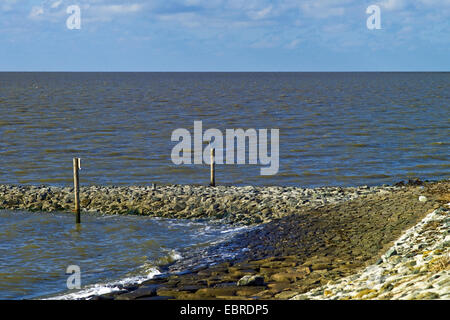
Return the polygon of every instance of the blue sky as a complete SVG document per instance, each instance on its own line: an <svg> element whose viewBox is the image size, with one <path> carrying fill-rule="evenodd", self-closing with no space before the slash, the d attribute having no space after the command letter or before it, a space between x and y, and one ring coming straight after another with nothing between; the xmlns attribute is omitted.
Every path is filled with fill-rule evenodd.
<svg viewBox="0 0 450 320"><path fill-rule="evenodd" d="M277 0L133 0L127 1L101 0L0 0L0 71L7 71L450 71L450 0ZM69 5L78 5L81 9L81 30L69 30L66 26L67 15L66 10ZM369 30L365 24L369 15L365 12L369 5L378 5L381 9L381 30Z"/></svg>

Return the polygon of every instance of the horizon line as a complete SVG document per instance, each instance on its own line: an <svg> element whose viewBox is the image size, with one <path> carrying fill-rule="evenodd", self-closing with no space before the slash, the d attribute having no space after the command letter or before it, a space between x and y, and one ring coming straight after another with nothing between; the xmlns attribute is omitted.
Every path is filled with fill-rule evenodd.
<svg viewBox="0 0 450 320"><path fill-rule="evenodd" d="M365 70L343 71L250 71L252 70L246 71L122 71L97 71L99 70L91 71L73 71L69 70L59 71L32 70L25 71L10 70L0 70L0 73L450 73L450 70L444 70L440 71L434 70L407 70L409 71L402 70L385 70L377 71Z"/></svg>

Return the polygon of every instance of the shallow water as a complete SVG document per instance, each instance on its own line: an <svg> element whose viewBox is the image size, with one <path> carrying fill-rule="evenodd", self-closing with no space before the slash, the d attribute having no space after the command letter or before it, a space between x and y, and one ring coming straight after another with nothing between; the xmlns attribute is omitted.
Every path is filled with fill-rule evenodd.
<svg viewBox="0 0 450 320"><path fill-rule="evenodd" d="M61 296L69 294L73 297L110 291L119 284L140 282L158 273L157 267L179 259L183 259L183 255L228 238L238 231L225 226L181 220L158 219L134 216L105 216L83 213L81 226L76 227L73 214L64 213L43 213L15 212L0 210L0 299L24 299ZM66 269L70 265L79 265L81 272L82 290L68 290Z"/></svg>
<svg viewBox="0 0 450 320"><path fill-rule="evenodd" d="M0 183L71 185L73 156L82 157L81 184L147 185L151 183L208 183L208 169L206 165L176 166L171 162L170 155L175 142L171 142L171 132L178 128L187 128L192 132L194 120L203 120L203 129L216 128L221 130L237 128L280 128L280 172L274 176L260 176L260 165L217 165L217 182L221 184L286 185L314 186L327 185L371 185L396 182L408 178L436 179L449 178L450 73L0 73Z"/></svg>

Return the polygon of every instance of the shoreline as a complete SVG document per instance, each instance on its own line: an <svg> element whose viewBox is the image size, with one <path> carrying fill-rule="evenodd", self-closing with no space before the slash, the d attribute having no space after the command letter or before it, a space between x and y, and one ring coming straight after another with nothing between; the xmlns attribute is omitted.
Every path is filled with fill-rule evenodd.
<svg viewBox="0 0 450 320"><path fill-rule="evenodd" d="M366 195L353 200L305 209L300 212L271 221L254 230L237 235L232 241L243 253L235 259L212 265L206 265L177 274L169 273L110 294L88 297L94 300L150 300L173 299L193 300L216 299L226 300L287 299L300 296L316 288L359 272L366 266L376 263L402 235L405 231L415 226L427 215L444 206L450 201L450 181L426 183L422 186L407 186L389 193L384 192ZM418 295L424 298L439 298L439 295ZM427 196L427 201L418 201L421 196ZM365 296L356 294L357 299ZM448 290L448 286L442 290Z"/></svg>
<svg viewBox="0 0 450 320"><path fill-rule="evenodd" d="M168 218L209 219L213 222L228 223L232 225L253 225L258 227L238 234L224 245L237 252L236 256L216 263L202 265L192 268L180 261L162 268L164 274L136 285L124 286L121 290L102 295L91 296L85 299L151 299L287 299L298 297L314 289L359 272L365 267L375 263L406 230L415 226L428 214L450 202L450 180L429 182L414 182L393 186L371 187L327 187L314 189L289 187L237 187L159 186L156 191L149 187L81 187L82 208L104 214L125 214L129 213ZM9 209L55 211L69 211L73 203L72 188L0 185L0 208ZM160 205L159 211L149 214L144 210ZM206 249L205 254L213 254L217 246ZM185 214L196 209L202 210L192 214ZM224 211L223 207L229 207L233 212ZM427 201L420 201L418 197L425 197ZM185 270L179 274L174 273L178 270Z"/></svg>

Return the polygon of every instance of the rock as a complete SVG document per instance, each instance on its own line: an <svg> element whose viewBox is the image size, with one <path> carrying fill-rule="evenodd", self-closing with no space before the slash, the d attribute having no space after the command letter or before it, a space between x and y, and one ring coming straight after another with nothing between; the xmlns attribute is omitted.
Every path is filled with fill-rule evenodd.
<svg viewBox="0 0 450 320"><path fill-rule="evenodd" d="M206 297L227 296L235 296L236 290L237 292L237 287L225 287L221 288L203 288L196 291L196 295L201 296L206 298Z"/></svg>
<svg viewBox="0 0 450 320"><path fill-rule="evenodd" d="M187 285L183 286L179 286L177 289L180 291L186 291L192 293L193 293L199 290L200 288L201 290L201 287L197 285Z"/></svg>
<svg viewBox="0 0 450 320"><path fill-rule="evenodd" d="M389 258L395 255L397 255L397 252L395 248L391 248L386 252L385 257L385 258Z"/></svg>
<svg viewBox="0 0 450 320"><path fill-rule="evenodd" d="M268 286L271 289L275 291L283 291L283 290L288 288L292 285L291 284L290 282L275 282L273 283L269 283Z"/></svg>
<svg viewBox="0 0 450 320"><path fill-rule="evenodd" d="M407 184L413 186L422 186L424 184L423 181L419 180L421 179L416 179L414 180L410 179Z"/></svg>
<svg viewBox="0 0 450 320"><path fill-rule="evenodd" d="M159 286L157 285L146 285L148 286L143 286L133 291L121 294L116 297L116 300L134 300L138 298L147 297L151 297L156 296L157 290Z"/></svg>
<svg viewBox="0 0 450 320"><path fill-rule="evenodd" d="M438 294L434 292L425 292L416 296L416 299L419 300L432 300L439 299L439 294Z"/></svg>
<svg viewBox="0 0 450 320"><path fill-rule="evenodd" d="M394 285L391 283L387 283L385 284L381 287L380 292L383 293L392 291L393 288L394 290Z"/></svg>
<svg viewBox="0 0 450 320"><path fill-rule="evenodd" d="M278 282L294 282L298 280L303 279L306 275L305 273L287 272L283 272L281 273L277 273L272 275L271 280Z"/></svg>
<svg viewBox="0 0 450 320"><path fill-rule="evenodd" d="M419 199L420 202L427 202L428 198L427 200L427 197L423 196L420 196Z"/></svg>
<svg viewBox="0 0 450 320"><path fill-rule="evenodd" d="M310 269L314 271L321 270L326 270L330 268L331 266L330 264L318 263L316 264L312 264L310 268L312 268Z"/></svg>
<svg viewBox="0 0 450 320"><path fill-rule="evenodd" d="M357 293L354 298L359 299L361 299L366 296L371 294L376 293L376 290L372 289L368 289L366 288L362 290Z"/></svg>
<svg viewBox="0 0 450 320"><path fill-rule="evenodd" d="M158 301L163 300L172 300L176 298L172 296L154 296L152 297L142 297L135 299L138 300L154 300Z"/></svg>
<svg viewBox="0 0 450 320"><path fill-rule="evenodd" d="M246 287L242 287L236 291L236 295L239 296L251 296L256 295L260 292L264 291L266 288L262 286L244 286Z"/></svg>
<svg viewBox="0 0 450 320"><path fill-rule="evenodd" d="M276 295L275 294L275 298L282 300L286 300L291 298L297 295L298 293L294 291L284 291L280 293Z"/></svg>
<svg viewBox="0 0 450 320"><path fill-rule="evenodd" d="M264 277L257 275L247 275L238 280L237 285L240 286L263 286L264 284Z"/></svg>

